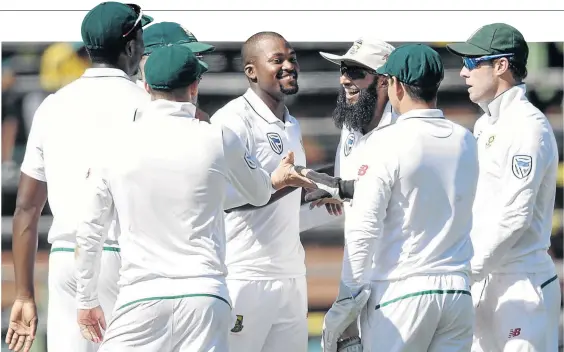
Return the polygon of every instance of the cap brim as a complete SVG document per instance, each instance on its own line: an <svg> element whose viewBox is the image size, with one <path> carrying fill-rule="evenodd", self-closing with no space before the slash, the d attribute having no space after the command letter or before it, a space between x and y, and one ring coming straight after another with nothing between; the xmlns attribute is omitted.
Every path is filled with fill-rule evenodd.
<svg viewBox="0 0 564 352"><path fill-rule="evenodd" d="M384 66L379 67L376 71L377 74L382 75L388 75L388 72L386 68L386 65L382 65Z"/></svg>
<svg viewBox="0 0 564 352"><path fill-rule="evenodd" d="M141 21L141 26L144 27L153 22L154 20L151 16L145 15L143 15Z"/></svg>
<svg viewBox="0 0 564 352"><path fill-rule="evenodd" d="M203 74L207 72L209 67L208 64L201 60L198 60L199 63L202 71L201 70L201 74Z"/></svg>
<svg viewBox="0 0 564 352"><path fill-rule="evenodd" d="M476 56L482 56L491 54L491 52L485 50L479 47L472 44L465 42L460 43L447 44L447 50L454 54L458 56L465 56L469 57Z"/></svg>
<svg viewBox="0 0 564 352"><path fill-rule="evenodd" d="M350 63L367 68L372 69L372 68L364 63L346 56L347 55L342 55L342 56L324 52L319 52L320 55L327 60L333 62L334 64L341 65L341 62Z"/></svg>
<svg viewBox="0 0 564 352"><path fill-rule="evenodd" d="M187 47L195 53L202 53L211 52L215 50L215 47L209 44L200 42L193 42L184 44L183 45Z"/></svg>

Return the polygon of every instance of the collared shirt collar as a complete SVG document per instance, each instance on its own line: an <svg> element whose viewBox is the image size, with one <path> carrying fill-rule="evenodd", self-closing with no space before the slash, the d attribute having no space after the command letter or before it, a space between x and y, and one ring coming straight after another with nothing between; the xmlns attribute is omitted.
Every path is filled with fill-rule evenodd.
<svg viewBox="0 0 564 352"><path fill-rule="evenodd" d="M280 123L285 124L288 120L289 115L289 110L285 107L284 117L284 121L282 121L276 117L273 113L257 94L253 90L249 88L243 96L259 116L260 116L269 123Z"/></svg>
<svg viewBox="0 0 564 352"><path fill-rule="evenodd" d="M398 116L397 120L398 122L406 119L413 118L444 118L444 115L441 109L415 109L407 112L399 116Z"/></svg>
<svg viewBox="0 0 564 352"><path fill-rule="evenodd" d="M144 116L174 116L190 118L195 118L196 106L191 103L187 102L178 102L170 101L162 99L158 99L150 102L141 110L137 111L135 120L139 120Z"/></svg>
<svg viewBox="0 0 564 352"><path fill-rule="evenodd" d="M501 111L505 110L510 104L516 100L520 100L525 96L526 92L526 84L521 84L513 87L507 90L499 95L492 101L488 103L482 103L478 104L482 109L488 116L488 122L491 124L495 123L499 118Z"/></svg>
<svg viewBox="0 0 564 352"><path fill-rule="evenodd" d="M392 106L390 102L388 102L385 107L381 118L375 130L382 128L388 125L394 124L399 116L395 111Z"/></svg>
<svg viewBox="0 0 564 352"><path fill-rule="evenodd" d="M125 78L129 80L132 80L125 72L119 69L115 68L109 68L104 67L100 68L87 68L83 74L82 77L90 78L103 77L118 77Z"/></svg>

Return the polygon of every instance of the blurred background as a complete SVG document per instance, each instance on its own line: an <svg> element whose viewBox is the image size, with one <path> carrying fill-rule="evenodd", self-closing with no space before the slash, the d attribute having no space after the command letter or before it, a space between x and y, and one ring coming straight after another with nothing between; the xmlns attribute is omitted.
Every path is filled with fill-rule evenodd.
<svg viewBox="0 0 564 352"><path fill-rule="evenodd" d="M19 174L27 138L35 110L46 96L79 77L90 64L81 43L12 43L2 42L2 148L2 305L1 309L2 343L1 351L7 351L4 339L15 290L11 248L12 224ZM352 43L293 43L301 69L299 77L300 92L288 98L287 105L291 113L300 120L309 165L315 167L333 162L339 134L331 119L338 91L339 71L337 66L323 59L317 52L324 51L344 54ZM560 164L550 252L557 264L561 288L563 284L563 235L562 220L564 172L562 166L563 146L563 43L530 43L531 52L528 67L529 75L526 80L529 99L549 117L559 144ZM305 249L308 274L310 351L319 351L319 338L324 311L329 308L336 296L342 258L343 228L341 219L301 234ZM200 107L211 115L230 100L245 92L248 84L241 71L240 49L242 44L215 42L216 51L204 57L211 67L200 85ZM475 121L482 113L479 107L470 102L464 81L458 76L462 60L446 52L445 43L428 43L441 54L445 65L445 78L440 91L438 103L446 116L471 130ZM36 291L40 311L39 332L33 351L46 352L45 334L47 291L48 255L50 247L45 238L51 221L50 211L47 204L40 222L39 252L36 268ZM403 43L390 43L397 46Z"/></svg>

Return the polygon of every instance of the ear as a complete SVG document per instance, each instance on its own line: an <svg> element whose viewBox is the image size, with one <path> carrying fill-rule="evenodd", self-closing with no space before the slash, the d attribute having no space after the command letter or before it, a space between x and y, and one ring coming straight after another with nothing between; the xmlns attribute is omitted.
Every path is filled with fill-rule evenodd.
<svg viewBox="0 0 564 352"><path fill-rule="evenodd" d="M144 83L144 87L146 91L146 92L150 94L151 92L150 88L147 82L145 80Z"/></svg>
<svg viewBox="0 0 564 352"><path fill-rule="evenodd" d="M188 86L188 92L191 97L195 100L196 100L199 90L199 81L197 80Z"/></svg>
<svg viewBox="0 0 564 352"><path fill-rule="evenodd" d="M500 59L495 61L494 66L495 72L497 76L500 76L509 70L509 62L507 58L502 58Z"/></svg>
<svg viewBox="0 0 564 352"><path fill-rule="evenodd" d="M393 85L395 89L395 93L399 101L400 100L404 97L405 90L404 89L403 83L400 82L396 77L392 77Z"/></svg>
<svg viewBox="0 0 564 352"><path fill-rule="evenodd" d="M378 90L383 89L387 89L388 87L388 77L382 75L378 75L377 77L376 75L377 83L377 88Z"/></svg>
<svg viewBox="0 0 564 352"><path fill-rule="evenodd" d="M252 64L246 64L244 68L245 76L246 74L247 78L253 82L255 82L257 81L256 70L255 66Z"/></svg>
<svg viewBox="0 0 564 352"><path fill-rule="evenodd" d="M134 53L135 39L133 39L129 41L125 44L125 53L128 57L132 57Z"/></svg>

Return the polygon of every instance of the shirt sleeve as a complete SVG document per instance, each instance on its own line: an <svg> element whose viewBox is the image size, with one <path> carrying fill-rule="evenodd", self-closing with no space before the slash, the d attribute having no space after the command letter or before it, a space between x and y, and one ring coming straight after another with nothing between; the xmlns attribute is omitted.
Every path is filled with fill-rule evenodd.
<svg viewBox="0 0 564 352"><path fill-rule="evenodd" d="M215 113L210 119L211 123L214 124L229 128L230 131L236 134L236 135L246 148L249 153L252 149L252 147L249 128L241 116L238 115L236 111L232 111L228 105ZM226 197L224 203L224 209L226 210L247 204L249 201L241 194L238 191L231 183L228 183L226 191Z"/></svg>
<svg viewBox="0 0 564 352"><path fill-rule="evenodd" d="M540 128L530 127L525 130L521 130L515 133L501 162L501 182L503 189L499 197L499 214L493 214L495 220L491 221L494 227L489 234L483 234L484 242L474 243L475 253L471 261L473 281L480 281L493 271L497 269L508 252L516 243L530 225L532 220L535 200L546 171L546 166L553 156L551 149L551 141L546 133L541 133Z"/></svg>
<svg viewBox="0 0 564 352"><path fill-rule="evenodd" d="M32 124L28 138L24 158L21 167L21 172L39 181L46 182L44 155L44 136L46 132L47 124L45 121L48 117L48 107L51 94L40 104L33 117Z"/></svg>
<svg viewBox="0 0 564 352"><path fill-rule="evenodd" d="M260 165L254 156L250 155L247 149L236 133L226 126L222 126L222 132L225 156L228 166L227 172L230 185L233 189L241 198L246 200L244 204L249 203L256 206L261 206L267 203L270 198L272 189L271 177ZM225 202L227 206L235 203L233 198Z"/></svg>
<svg viewBox="0 0 564 352"><path fill-rule="evenodd" d="M389 148L380 145L375 147L375 143L369 143L363 149L362 157L358 159L360 165L355 186L355 194L352 201L352 206L345 216L349 217L345 226L345 243L342 273L342 281L350 287L360 285L369 282L369 272L372 266L373 259L379 240L382 236L387 209L396 177L397 162L395 156L389 152ZM374 150L382 150L388 152L372 155Z"/></svg>
<svg viewBox="0 0 564 352"><path fill-rule="evenodd" d="M76 297L78 309L90 309L100 305L98 299L97 286L100 269L103 244L107 237L109 228L112 222L115 211L113 201L105 171L101 168L89 170L85 185L84 194L85 203L79 220L76 237L77 244L76 251L76 272L77 288Z"/></svg>

